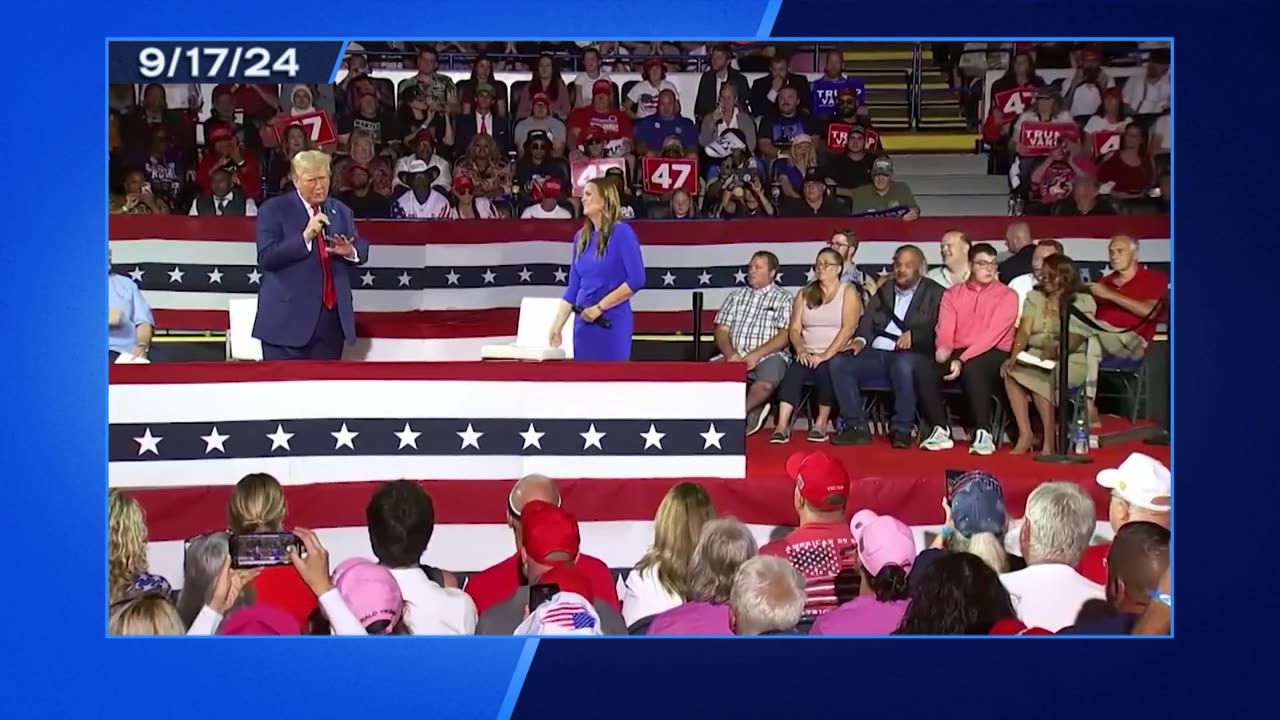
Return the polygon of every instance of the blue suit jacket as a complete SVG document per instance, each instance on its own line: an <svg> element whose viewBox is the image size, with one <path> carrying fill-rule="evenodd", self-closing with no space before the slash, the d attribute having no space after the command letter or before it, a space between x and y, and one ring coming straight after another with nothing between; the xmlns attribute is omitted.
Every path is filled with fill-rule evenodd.
<svg viewBox="0 0 1280 720"><path fill-rule="evenodd" d="M314 335L322 304L322 270L314 245L309 251L302 233L310 218L310 213L296 192L287 192L261 204L257 218L256 242L258 267L262 274L253 336L266 343L291 347L305 346ZM336 303L346 342L351 344L356 338L351 287L356 265L367 263L369 256L369 243L357 237L352 211L341 202L331 198L324 202L324 211L331 218L327 233L352 237L357 251L358 264L337 256L330 257Z"/></svg>

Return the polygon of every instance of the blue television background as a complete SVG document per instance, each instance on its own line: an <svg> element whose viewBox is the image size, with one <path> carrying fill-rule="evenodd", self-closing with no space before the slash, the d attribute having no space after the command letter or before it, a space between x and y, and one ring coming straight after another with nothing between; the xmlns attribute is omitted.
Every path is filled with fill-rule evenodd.
<svg viewBox="0 0 1280 720"><path fill-rule="evenodd" d="M804 713L905 717L972 712L1071 718L1165 713L1213 686L1217 713L1234 716L1256 691L1266 656L1247 647L1262 636L1247 613L1266 597L1251 594L1250 579L1271 574L1250 565L1247 549L1265 545L1276 490L1268 443L1258 441L1271 419L1257 399L1275 384L1265 326L1255 318L1271 308L1276 218L1274 143L1262 109L1270 96L1266 4L1251 2L957 2L941 0L852 4L806 0L657 0L553 6L515 2L435 3L414 10L401 3L315 0L304 7L32 5L10 7L10 112L4 114L10 161L6 266L9 281L5 443L8 525L5 651L0 653L0 715L7 717L115 717L158 714L186 718L284 714L294 717L496 717L644 716L791 717ZM549 641L536 646L519 639L108 640L105 636L106 371L102 314L106 260L105 49L102 37L178 37L327 38L405 38L406 32L432 38L648 38L656 28L672 28L655 39L748 39L773 30L781 36L903 39L1174 36L1175 124L1187 134L1175 141L1176 266L1195 269L1179 275L1175 368L1189 378L1175 392L1182 451L1177 457L1179 538L1176 560L1189 579L1180 585L1180 637L1167 641L971 640Z"/></svg>

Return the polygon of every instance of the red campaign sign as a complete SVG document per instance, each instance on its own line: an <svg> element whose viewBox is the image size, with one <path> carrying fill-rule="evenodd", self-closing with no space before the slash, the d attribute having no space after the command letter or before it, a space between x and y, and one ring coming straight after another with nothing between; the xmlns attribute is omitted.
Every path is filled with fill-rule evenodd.
<svg viewBox="0 0 1280 720"><path fill-rule="evenodd" d="M333 124L325 111L317 110L299 115L280 114L271 124L277 145L283 144L283 140L289 127L296 124L301 125L309 134L312 144L316 146L323 146L337 143L337 137Z"/></svg>
<svg viewBox="0 0 1280 720"><path fill-rule="evenodd" d="M828 127L826 140L829 150L836 152L842 152L846 149L847 137L852 125L843 123L831 123ZM867 151L878 152L881 148L879 132L871 128L864 128L866 141L865 147Z"/></svg>
<svg viewBox="0 0 1280 720"><path fill-rule="evenodd" d="M625 173L625 161L621 158L599 158L597 159L579 159L571 161L571 175L572 193L574 197L581 197L585 185L590 181L604 176L609 169L616 168Z"/></svg>
<svg viewBox="0 0 1280 720"><path fill-rule="evenodd" d="M645 156L643 160L642 173L643 190L647 194L664 195L680 188L691 194L697 194L698 184L698 164L696 159L655 157Z"/></svg>
<svg viewBox="0 0 1280 720"><path fill-rule="evenodd" d="M1019 116L1030 106L1035 90L1028 86L1022 86L994 94L990 112L998 122L1002 124Z"/></svg>
<svg viewBox="0 0 1280 720"><path fill-rule="evenodd" d="M1074 123L1063 123L1028 121L1022 124L1019 140L1022 146L1021 152L1028 156L1042 156L1050 154L1064 139L1069 142L1077 142L1079 138L1079 129Z"/></svg>
<svg viewBox="0 0 1280 720"><path fill-rule="evenodd" d="M1101 157L1109 153L1120 150L1121 146L1121 140L1123 133L1114 131L1099 131L1091 134L1091 140L1092 150L1095 157Z"/></svg>

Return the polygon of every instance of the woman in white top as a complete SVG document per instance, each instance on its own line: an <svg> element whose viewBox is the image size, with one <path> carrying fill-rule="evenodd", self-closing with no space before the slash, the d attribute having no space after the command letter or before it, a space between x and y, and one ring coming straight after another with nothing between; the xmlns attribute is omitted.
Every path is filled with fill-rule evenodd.
<svg viewBox="0 0 1280 720"><path fill-rule="evenodd" d="M609 79L610 73L602 67L600 52L595 46L584 48L581 59L584 70L575 77L571 84L573 108L583 107L590 104L593 98L592 87L595 82L600 79Z"/></svg>
<svg viewBox="0 0 1280 720"><path fill-rule="evenodd" d="M940 247L943 265L930 270L925 277L934 281L946 288L963 283L968 279L970 272L968 257L970 242L963 232L951 231L943 234L940 243Z"/></svg>
<svg viewBox="0 0 1280 720"><path fill-rule="evenodd" d="M654 542L629 575L620 593L623 619L629 627L642 619L656 615L683 604L687 593L686 581L690 560L705 523L716 516L710 497L702 486L694 483L680 483L670 489L658 508L654 524Z"/></svg>
<svg viewBox="0 0 1280 720"><path fill-rule="evenodd" d="M677 96L677 104L679 94L674 84L666 79L667 68L662 59L654 57L649 59L644 63L642 80L633 85L625 99L625 109L636 119L641 119L649 116L657 112L658 97L661 90L670 90Z"/></svg>
<svg viewBox="0 0 1280 720"><path fill-rule="evenodd" d="M1132 120L1126 114L1123 102L1122 92L1117 88L1110 88L1103 96L1102 102L1096 114L1090 117L1084 126L1085 140L1088 147L1094 150L1092 137L1095 133L1104 132L1122 133ZM1100 156L1107 153L1096 153Z"/></svg>

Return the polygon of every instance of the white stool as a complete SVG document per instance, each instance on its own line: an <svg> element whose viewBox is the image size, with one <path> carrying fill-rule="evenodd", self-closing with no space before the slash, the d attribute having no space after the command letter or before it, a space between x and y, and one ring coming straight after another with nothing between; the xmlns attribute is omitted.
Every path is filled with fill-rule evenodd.
<svg viewBox="0 0 1280 720"><path fill-rule="evenodd" d="M482 346L481 359L524 360L539 361L573 359L572 319L568 322L562 335L562 344L558 349L548 345L549 330L562 302L559 298L541 298L527 297L522 299L519 314L516 340L515 344Z"/></svg>
<svg viewBox="0 0 1280 720"><path fill-rule="evenodd" d="M256 316L257 298L252 297L230 299L228 304L229 318L229 328L227 336L227 346L228 358L234 360L262 361L263 357L261 342L252 335L253 328Z"/></svg>

